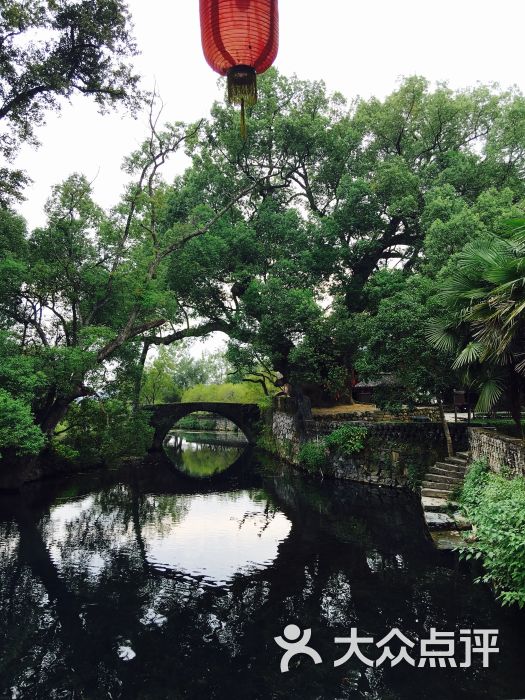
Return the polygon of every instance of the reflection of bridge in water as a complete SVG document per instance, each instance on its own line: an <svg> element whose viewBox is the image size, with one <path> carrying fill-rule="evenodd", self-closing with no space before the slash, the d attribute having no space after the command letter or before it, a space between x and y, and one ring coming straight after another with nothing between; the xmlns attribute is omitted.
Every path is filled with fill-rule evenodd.
<svg viewBox="0 0 525 700"><path fill-rule="evenodd" d="M166 436L175 423L184 417L192 413L199 412L213 413L221 416L233 422L244 434L250 444L255 444L260 425L261 414L258 404L225 403L215 402L193 402L189 403L176 403L149 405L142 407L151 413L150 422L155 431L150 452L161 451Z"/></svg>

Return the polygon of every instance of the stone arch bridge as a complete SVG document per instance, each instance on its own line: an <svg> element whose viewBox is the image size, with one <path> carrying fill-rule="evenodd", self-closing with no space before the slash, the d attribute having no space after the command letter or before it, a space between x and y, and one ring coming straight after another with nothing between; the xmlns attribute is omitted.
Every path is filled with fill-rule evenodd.
<svg viewBox="0 0 525 700"><path fill-rule="evenodd" d="M155 430L153 441L150 452L161 451L166 435L176 422L185 416L195 412L205 412L217 414L235 423L244 434L250 444L255 444L260 428L261 412L258 404L225 403L211 402L193 402L189 403L174 403L150 405L143 406L144 409L150 412L150 424Z"/></svg>

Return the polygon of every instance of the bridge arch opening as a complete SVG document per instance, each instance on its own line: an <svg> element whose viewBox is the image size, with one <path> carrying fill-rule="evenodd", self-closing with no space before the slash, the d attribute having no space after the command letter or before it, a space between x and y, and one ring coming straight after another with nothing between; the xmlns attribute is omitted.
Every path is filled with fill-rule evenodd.
<svg viewBox="0 0 525 700"><path fill-rule="evenodd" d="M259 408L255 405L248 404L172 403L148 407L151 412L151 424L156 429L151 452L163 451L178 470L197 477L208 477L223 471L238 462L248 446L254 444L259 426L260 416Z"/></svg>
<svg viewBox="0 0 525 700"><path fill-rule="evenodd" d="M192 402L194 403L181 403L159 404L144 407L150 414L150 423L155 430L151 452L161 451L166 436L173 426L186 416L196 413L215 414L234 423L245 436L249 444L255 444L261 424L261 415L259 407L255 404L217 403Z"/></svg>
<svg viewBox="0 0 525 700"><path fill-rule="evenodd" d="M218 433L226 437L231 436L234 440L236 436L247 441L249 440L241 428L231 419L216 413L204 411L195 411L185 415L177 420L170 430L170 433L175 430L180 431L203 433Z"/></svg>

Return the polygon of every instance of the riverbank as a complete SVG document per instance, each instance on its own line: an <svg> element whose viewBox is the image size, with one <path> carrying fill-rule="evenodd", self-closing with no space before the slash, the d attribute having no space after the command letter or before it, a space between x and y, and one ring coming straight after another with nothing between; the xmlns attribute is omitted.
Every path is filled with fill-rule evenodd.
<svg viewBox="0 0 525 700"><path fill-rule="evenodd" d="M418 488L427 469L447 454L447 446L442 424L430 419L435 417L433 409L419 411L411 414L404 412L400 417L383 412L366 410L334 415L334 411L317 413L312 411L312 417L302 418L295 403L289 399L277 399L272 412L267 417L263 434L258 444L300 469L312 472L318 471L325 476L399 488ZM467 426L462 424L448 424L455 451L465 450L468 446ZM362 445L356 448L337 440L346 425L364 430ZM311 455L317 451L318 456L317 463L304 458L308 448Z"/></svg>

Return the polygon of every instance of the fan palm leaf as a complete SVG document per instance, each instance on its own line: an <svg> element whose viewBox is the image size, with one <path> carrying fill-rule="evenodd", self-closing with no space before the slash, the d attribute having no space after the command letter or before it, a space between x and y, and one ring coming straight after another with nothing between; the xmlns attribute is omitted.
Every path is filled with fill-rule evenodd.
<svg viewBox="0 0 525 700"><path fill-rule="evenodd" d="M482 386L480 394L476 406L476 410L483 413L489 412L494 408L498 401L502 396L505 390L505 382L497 378L493 378L486 381Z"/></svg>

